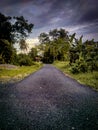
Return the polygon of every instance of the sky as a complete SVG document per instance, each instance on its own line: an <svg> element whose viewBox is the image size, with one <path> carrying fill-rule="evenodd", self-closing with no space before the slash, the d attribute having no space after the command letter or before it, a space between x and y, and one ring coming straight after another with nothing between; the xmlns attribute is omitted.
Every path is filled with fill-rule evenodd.
<svg viewBox="0 0 98 130"><path fill-rule="evenodd" d="M58 29L62 28L69 32L69 34L73 34L75 32L78 39L82 34L83 36L83 40L90 40L94 38L95 41L98 41L98 0L0 0L0 12L6 15L13 16L25 16L23 17L29 21L29 22L34 24L34 27L31 34L30 35L27 40L28 41L30 46L35 43L38 43L38 36L41 35L39 34L44 32L48 33L51 29L52 30L56 28Z"/></svg>

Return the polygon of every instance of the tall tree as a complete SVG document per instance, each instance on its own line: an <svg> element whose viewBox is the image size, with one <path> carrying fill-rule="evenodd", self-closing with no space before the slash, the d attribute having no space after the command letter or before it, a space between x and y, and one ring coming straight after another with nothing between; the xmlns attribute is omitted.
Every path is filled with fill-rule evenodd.
<svg viewBox="0 0 98 130"><path fill-rule="evenodd" d="M44 58L44 59L48 59L47 61L61 60L64 60L65 58L65 54L66 56L69 48L69 44L70 45L68 41L69 41L68 31L67 33L67 31L63 29L58 29L60 30L56 29L51 30L49 33L45 34L47 33L41 33L39 37L39 40L42 45L43 43L44 53L45 53L44 56L48 58ZM50 60L49 59L50 57Z"/></svg>
<svg viewBox="0 0 98 130"><path fill-rule="evenodd" d="M6 16L0 13L0 39L4 39L10 41L8 42L12 42L11 36L12 34L11 35L12 31L12 27L11 22L10 23L11 17L10 16Z"/></svg>
<svg viewBox="0 0 98 130"><path fill-rule="evenodd" d="M15 52L13 47L7 40L1 39L0 40L0 61L1 59L0 63L11 63L13 59L13 56Z"/></svg>
<svg viewBox="0 0 98 130"><path fill-rule="evenodd" d="M30 23L29 24L27 20L24 20L26 19L22 16L18 17L13 17L13 18L9 16L5 16L5 15L0 13L0 39L4 39L9 41L11 43L15 43L15 42L20 40L22 37L22 39L26 38L29 34L29 32L30 34L34 25Z"/></svg>
<svg viewBox="0 0 98 130"><path fill-rule="evenodd" d="M13 17L13 18L9 16L5 16L5 15L0 13L0 44L5 44L3 45L2 46L3 51L4 49L3 54L8 55L9 55L9 59L11 58L10 51L8 51L8 45L11 50L11 47L13 50L13 44L15 43L19 43L20 41L20 48L23 49L27 49L27 46L25 42L26 37L29 35L29 32L30 34L34 25L29 23L23 16L17 17ZM6 60L5 56L3 56L4 60L4 61L9 62L11 60L7 61L9 60ZM0 52L0 55L2 55L1 53L3 52ZM9 44L6 43L8 42ZM6 46L7 44L7 47L4 46Z"/></svg>
<svg viewBox="0 0 98 130"><path fill-rule="evenodd" d="M39 42L42 44L46 44L50 42L49 35L46 33L41 33L39 37L37 38L39 38Z"/></svg>
<svg viewBox="0 0 98 130"><path fill-rule="evenodd" d="M18 17L13 17L15 21L15 22L12 26L13 30L12 34L14 35L14 39L15 41L19 41L19 39L21 39L22 37L22 39L26 38L29 34L30 33L32 32L32 29L34 25L33 24L29 24L27 19L26 21L25 18L22 16Z"/></svg>
<svg viewBox="0 0 98 130"><path fill-rule="evenodd" d="M21 51L27 51L28 47L28 46L25 40L23 39L21 39L19 43Z"/></svg>
<svg viewBox="0 0 98 130"><path fill-rule="evenodd" d="M34 62L36 59L37 53L38 53L36 48L31 48L30 53L29 51L29 55Z"/></svg>

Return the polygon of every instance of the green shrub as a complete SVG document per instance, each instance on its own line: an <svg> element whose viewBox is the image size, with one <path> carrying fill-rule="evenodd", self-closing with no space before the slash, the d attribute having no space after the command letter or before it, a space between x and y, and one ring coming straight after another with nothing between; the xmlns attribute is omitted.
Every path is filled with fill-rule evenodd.
<svg viewBox="0 0 98 130"><path fill-rule="evenodd" d="M79 69L77 64L76 63L72 64L72 65L70 69L70 72L74 74L79 73Z"/></svg>
<svg viewBox="0 0 98 130"><path fill-rule="evenodd" d="M83 72L84 73L88 71L87 63L83 60L76 60L76 63L73 63L71 67L71 69L70 69L73 74Z"/></svg>
<svg viewBox="0 0 98 130"><path fill-rule="evenodd" d="M26 54L18 54L16 57L16 63L15 64L22 66L29 66L33 65L32 59Z"/></svg>
<svg viewBox="0 0 98 130"><path fill-rule="evenodd" d="M86 62L82 60L82 62L81 60L78 66L79 70L79 72L85 72L83 73L87 72L88 68L87 70L87 63Z"/></svg>
<svg viewBox="0 0 98 130"><path fill-rule="evenodd" d="M20 59L19 61L19 65L22 66L22 65L27 66L31 66L32 64L32 60L27 56L25 57Z"/></svg>

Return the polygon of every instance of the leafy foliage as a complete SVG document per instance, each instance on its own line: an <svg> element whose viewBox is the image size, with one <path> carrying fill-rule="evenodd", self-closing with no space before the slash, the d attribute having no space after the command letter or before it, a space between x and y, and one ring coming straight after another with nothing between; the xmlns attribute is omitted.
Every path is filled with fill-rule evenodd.
<svg viewBox="0 0 98 130"><path fill-rule="evenodd" d="M24 51L25 49L27 51L28 46L25 40L24 39L20 39L19 46L20 44L20 49Z"/></svg>
<svg viewBox="0 0 98 130"><path fill-rule="evenodd" d="M68 41L69 37L68 36L68 32L63 29L58 29L60 30L55 29L53 31L52 29L49 33L45 34L47 33L41 33L39 37L39 41L41 42L40 48L41 46L41 50L43 53L43 62L47 63L51 63L56 60L63 60L65 59L65 55L66 55L69 49L69 45Z"/></svg>
<svg viewBox="0 0 98 130"><path fill-rule="evenodd" d="M36 60L37 53L38 55L37 49L33 47L32 49L31 47L31 49L28 55L29 55L33 62L34 61Z"/></svg>
<svg viewBox="0 0 98 130"><path fill-rule="evenodd" d="M88 72L98 71L98 42L95 42L93 38L92 40L83 42L83 36L77 39L76 37L76 33L69 35L68 31L67 31L64 29L54 29L49 31L49 33L41 33L39 37L40 45L38 45L38 48L32 48L29 53L30 54L23 54L17 55L16 51L14 48L14 43L19 43L20 49L23 51L27 50L28 47L26 42L26 38L32 31L34 25L28 22L23 16L16 17L4 16L6 15L0 13L0 63L10 63L22 65L32 65L32 61L35 61L39 54L41 58L42 56L42 61L45 63L52 63L56 60L63 61L69 61L70 69L71 72L74 73L79 73L84 72L82 73Z"/></svg>
<svg viewBox="0 0 98 130"><path fill-rule="evenodd" d="M28 55L24 54L19 54L17 58L18 62L19 65L22 66L31 66L33 63L31 59Z"/></svg>
<svg viewBox="0 0 98 130"><path fill-rule="evenodd" d="M41 45L40 46L42 50L43 54L43 62L47 63L51 63L56 60L62 61L67 60L69 60L70 67L70 71L73 73L79 73L83 72L83 73L91 71L90 72L97 70L98 72L98 42L95 42L93 38L91 41L86 40L88 41L83 42L83 36L81 36L78 40L76 37L76 33L72 34L73 35L68 35L68 32L66 30L62 29L55 29L53 30L52 30L48 33L47 34L45 33L40 34L39 39L41 41Z"/></svg>
<svg viewBox="0 0 98 130"><path fill-rule="evenodd" d="M13 30L13 33L16 41L19 41L17 40L22 38L22 39L26 38L29 34L29 32L30 34L34 25L33 24L29 24L27 19L26 21L25 18L22 16L19 17L13 17L15 22L12 26Z"/></svg>
<svg viewBox="0 0 98 130"><path fill-rule="evenodd" d="M11 63L12 60L14 55L15 50L11 44L6 40L2 39L0 39L0 63Z"/></svg>
<svg viewBox="0 0 98 130"><path fill-rule="evenodd" d="M97 90L98 90L98 71L89 72L81 73L76 73L77 70L73 72L76 72L74 73L73 74L70 70L70 66L68 60L67 62L65 61L60 62L62 61L56 61L52 64L54 65L66 74L66 75L71 77L75 79L82 84L84 84L93 88ZM77 68L76 66L75 69L77 69ZM74 65L76 65L75 63Z"/></svg>
<svg viewBox="0 0 98 130"><path fill-rule="evenodd" d="M24 20L26 19L22 16L18 17L13 17L13 18L9 16L5 16L5 15L0 13L0 63L11 63L13 61L15 64L15 59L14 59L16 51L15 50L13 44L16 43L20 43L19 46L20 44L20 48L21 50L25 50L27 49L27 45L25 41L26 38L31 32L34 25L33 24L29 24L27 20Z"/></svg>
<svg viewBox="0 0 98 130"><path fill-rule="evenodd" d="M11 22L10 23L11 17L10 16L6 16L0 13L0 39L4 39L10 41L8 42L12 42L12 29L13 31L12 27Z"/></svg>

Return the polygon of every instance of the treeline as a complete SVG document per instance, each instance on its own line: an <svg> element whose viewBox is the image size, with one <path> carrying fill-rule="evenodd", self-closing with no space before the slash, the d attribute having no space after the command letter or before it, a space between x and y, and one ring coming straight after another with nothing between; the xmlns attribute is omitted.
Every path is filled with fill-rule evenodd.
<svg viewBox="0 0 98 130"><path fill-rule="evenodd" d="M22 52L27 50L28 46L26 42L26 39L32 31L34 25L30 23L22 16L18 17L12 17L3 15L5 14L0 13L0 64L6 63L20 65L32 65L33 62L31 61L34 61L37 54L37 50L36 48L32 48L28 54L23 54L25 53L19 54L17 54L17 50L15 48L15 44L17 44Z"/></svg>
<svg viewBox="0 0 98 130"><path fill-rule="evenodd" d="M90 41L88 40L84 42L83 41L82 39L84 37L82 36L78 39L76 38L76 34L74 33L73 35L69 35L68 31L67 31L64 29L56 29L52 30L48 33L41 33L39 37L39 40L41 44L40 43L39 48L42 53L42 61L46 63L52 63L56 60L63 61L69 61L69 65L71 66L71 72L74 73L84 72L98 70L98 42L95 42L94 39L90 40Z"/></svg>
<svg viewBox="0 0 98 130"><path fill-rule="evenodd" d="M70 66L71 66L71 72L74 73L84 72L98 70L98 42L95 42L94 39L83 42L83 36L77 39L75 33L71 35L69 35L69 32L64 29L58 29L50 30L49 33L41 33L39 37L40 46L39 44L37 47L38 48L31 48L31 50L27 53L29 54L25 53L17 54L17 50L15 48L15 44L17 44L22 52L27 52L28 46L27 42L26 44L26 39L32 31L34 24L30 23L22 16L18 17L14 17L6 16L5 15L0 13L0 64L6 63L20 65L31 65L35 62L32 61L38 61L40 60L45 63L52 63L57 60L62 61L68 61Z"/></svg>

